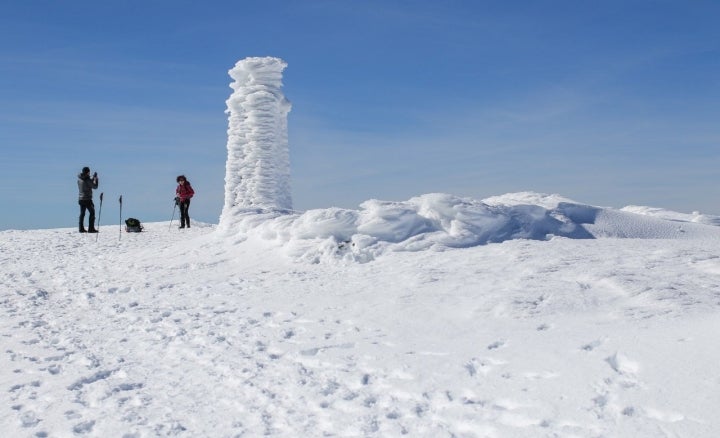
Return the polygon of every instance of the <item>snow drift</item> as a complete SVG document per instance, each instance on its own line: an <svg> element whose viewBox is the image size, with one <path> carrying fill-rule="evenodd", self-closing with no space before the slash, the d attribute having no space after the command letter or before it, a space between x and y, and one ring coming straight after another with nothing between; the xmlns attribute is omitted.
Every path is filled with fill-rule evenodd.
<svg viewBox="0 0 720 438"><path fill-rule="evenodd" d="M359 210L335 208L309 210L303 213L283 214L278 213L248 214L236 216L234 233L245 237L252 236L284 246L291 257L309 260L338 259L366 262L387 251L445 250L451 248L465 248L516 239L546 240L559 237L577 239L614 238L671 239L720 239L720 228L712 225L718 223L718 217L697 214L689 215L668 212L663 216L658 209L634 210L605 208L579 203L555 194L551 195L531 192L522 192L488 198L483 201L440 193L422 195L403 202L369 200L362 203ZM653 210L655 215L635 213Z"/></svg>

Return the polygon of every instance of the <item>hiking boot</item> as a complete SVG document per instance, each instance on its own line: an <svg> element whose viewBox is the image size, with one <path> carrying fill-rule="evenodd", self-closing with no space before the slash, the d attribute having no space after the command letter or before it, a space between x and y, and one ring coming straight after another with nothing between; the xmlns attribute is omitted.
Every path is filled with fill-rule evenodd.
<svg viewBox="0 0 720 438"><path fill-rule="evenodd" d="M80 228L79 231L81 233L87 233L87 232L84 228Z"/></svg>
<svg viewBox="0 0 720 438"><path fill-rule="evenodd" d="M98 230L94 228L91 228L86 231L89 233L98 233Z"/></svg>

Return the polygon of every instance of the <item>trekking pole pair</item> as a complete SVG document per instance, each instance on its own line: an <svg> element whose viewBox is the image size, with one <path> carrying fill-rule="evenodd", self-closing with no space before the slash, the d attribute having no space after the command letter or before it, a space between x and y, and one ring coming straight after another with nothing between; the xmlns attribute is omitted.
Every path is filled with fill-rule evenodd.
<svg viewBox="0 0 720 438"><path fill-rule="evenodd" d="M101 215L104 195L104 192L101 192L100 197L100 204L98 214L98 225L97 227L98 233L96 236L96 243L97 241L99 236L100 224ZM121 194L119 198L120 212L120 226L119 241L122 235L122 196Z"/></svg>

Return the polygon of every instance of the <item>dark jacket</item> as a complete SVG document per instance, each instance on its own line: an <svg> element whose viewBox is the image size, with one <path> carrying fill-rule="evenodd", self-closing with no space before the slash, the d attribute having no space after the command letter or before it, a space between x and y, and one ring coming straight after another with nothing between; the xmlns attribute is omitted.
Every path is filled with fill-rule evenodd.
<svg viewBox="0 0 720 438"><path fill-rule="evenodd" d="M93 178L89 175L83 175L82 173L78 175L78 180L79 200L92 200L93 195L92 190L98 188L98 178Z"/></svg>

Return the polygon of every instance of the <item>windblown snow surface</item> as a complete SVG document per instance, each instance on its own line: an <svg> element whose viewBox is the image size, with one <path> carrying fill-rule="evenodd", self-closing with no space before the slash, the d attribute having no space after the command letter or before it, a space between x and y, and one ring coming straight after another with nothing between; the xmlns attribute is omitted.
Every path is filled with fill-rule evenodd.
<svg viewBox="0 0 720 438"><path fill-rule="evenodd" d="M98 238L68 229L0 231L0 343L0 423L7 437L145 437L166 436L211 437L715 437L720 435L720 218L637 206L620 210L585 205L554 195L515 193L479 201L432 193L402 202L366 201L358 210L326 209L294 214L251 214L235 216L227 231L200 222L183 231L167 223L149 223L142 233L120 233L118 225L102 227Z"/></svg>

